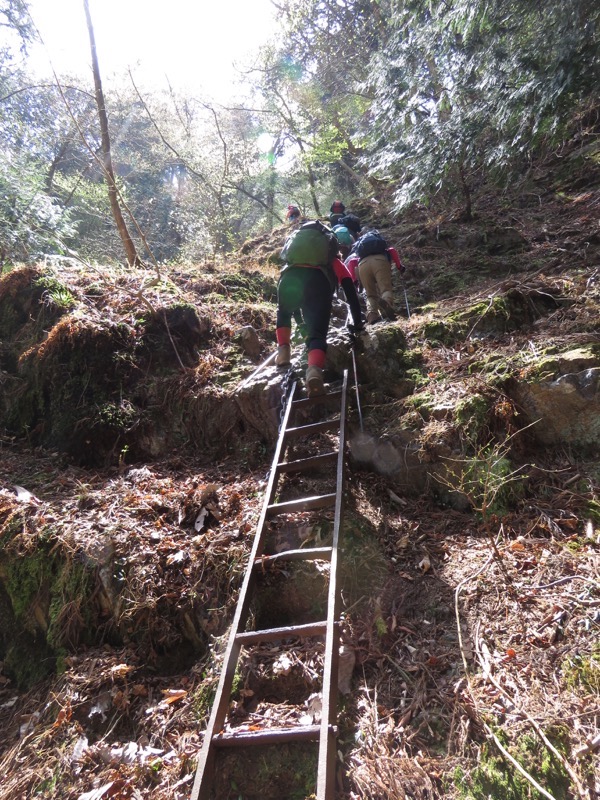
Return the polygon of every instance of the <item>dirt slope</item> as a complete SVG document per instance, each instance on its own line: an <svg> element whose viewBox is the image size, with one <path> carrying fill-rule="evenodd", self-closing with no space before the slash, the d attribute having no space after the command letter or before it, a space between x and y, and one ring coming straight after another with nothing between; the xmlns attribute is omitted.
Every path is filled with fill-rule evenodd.
<svg viewBox="0 0 600 800"><path fill-rule="evenodd" d="M339 798L598 798L600 519L598 448L592 423L565 431L549 417L538 434L534 419L541 402L533 387L599 368L600 236L600 161L586 139L545 160L508 192L476 191L474 219L465 223L453 207L415 209L398 220L386 211L385 196L377 206L356 202L353 209L386 233L408 265L405 285L411 316L372 330L358 348L362 410L377 455L353 460L344 557L345 640L356 657L349 690L340 703ZM280 230L247 248L226 271L182 270L162 285L149 285L143 273L89 275L78 267L57 267L51 286L44 268L18 282L5 275L0 298L24 310L22 318L0 322L1 394L5 421L0 466L0 642L4 661L0 681L0 798L187 798L218 672L218 658L253 535L270 460L270 443L239 416L230 395L273 349L275 269L268 264L286 232ZM301 716L307 709L301 695L312 693L319 648L308 647L267 709L269 718ZM232 714L245 723L267 710L252 707L253 692L269 677L262 653L249 658ZM235 770L222 785L221 797L282 797L278 785L242 786ZM393 380L374 381L369 369L401 334L407 347L395 350ZM244 350L240 330L250 324L257 332L258 348L252 356ZM598 400L593 383L576 417ZM74 381L94 358L94 379ZM34 283L38 292L17 300ZM65 364L66 351L79 360Z"/></svg>

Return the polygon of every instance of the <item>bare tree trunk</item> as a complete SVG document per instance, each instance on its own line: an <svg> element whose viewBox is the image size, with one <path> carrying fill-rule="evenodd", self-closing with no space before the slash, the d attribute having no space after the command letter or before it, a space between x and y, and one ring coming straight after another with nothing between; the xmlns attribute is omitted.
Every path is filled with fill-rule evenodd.
<svg viewBox="0 0 600 800"><path fill-rule="evenodd" d="M106 109L100 74L93 26L89 8L89 0L84 0L84 7L90 40L95 90L95 96L101 132L101 139L104 171L107 184L110 205L113 217L124 247L127 261L130 266L140 266L142 262L139 257L134 243L130 235L120 207L117 187L111 157L111 146Z"/></svg>
<svg viewBox="0 0 600 800"><path fill-rule="evenodd" d="M52 192L55 174L58 167L65 155L71 142L71 138L69 135L60 146L51 163L45 181L45 192L50 195Z"/></svg>
<svg viewBox="0 0 600 800"><path fill-rule="evenodd" d="M311 166L307 164L307 172L308 176L309 188L314 207L318 218L321 214L316 192L316 182L315 178L314 173Z"/></svg>

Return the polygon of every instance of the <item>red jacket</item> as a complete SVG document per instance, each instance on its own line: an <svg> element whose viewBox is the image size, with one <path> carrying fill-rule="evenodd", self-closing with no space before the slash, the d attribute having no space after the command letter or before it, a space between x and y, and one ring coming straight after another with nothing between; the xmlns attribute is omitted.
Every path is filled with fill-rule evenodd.
<svg viewBox="0 0 600 800"><path fill-rule="evenodd" d="M354 283L353 273L348 269L346 264L336 257L332 262L332 266L339 284L340 284L344 278L350 278Z"/></svg>

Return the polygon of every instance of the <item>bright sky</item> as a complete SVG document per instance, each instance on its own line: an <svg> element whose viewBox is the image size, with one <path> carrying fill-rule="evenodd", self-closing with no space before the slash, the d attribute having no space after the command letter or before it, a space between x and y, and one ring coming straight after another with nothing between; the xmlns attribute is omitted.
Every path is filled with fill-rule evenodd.
<svg viewBox="0 0 600 800"><path fill-rule="evenodd" d="M242 68L252 63L249 56L277 32L275 12L269 0L131 0L89 0L101 72L104 81L130 67L136 81L147 88L167 89L167 78L174 88L190 90L223 102L237 93L232 85L239 77L234 64ZM83 0L29 0L31 15L46 45L43 51L34 53L38 71L48 71L48 56L59 74L69 72L91 76L90 48Z"/></svg>

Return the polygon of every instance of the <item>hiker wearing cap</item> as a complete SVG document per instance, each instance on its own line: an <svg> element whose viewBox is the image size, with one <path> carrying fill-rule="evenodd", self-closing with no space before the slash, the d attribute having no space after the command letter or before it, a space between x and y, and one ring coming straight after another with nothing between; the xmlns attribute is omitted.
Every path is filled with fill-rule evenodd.
<svg viewBox="0 0 600 800"><path fill-rule="evenodd" d="M332 227L338 224L340 220L345 214L345 205L339 200L335 200L332 204L330 208L329 222Z"/></svg>
<svg viewBox="0 0 600 800"><path fill-rule="evenodd" d="M346 265L351 275L358 277L366 293L367 311L366 321L370 324L380 321L382 316L389 320L395 319L394 295L392 283L391 267L392 261L400 273L404 273L405 269L395 248L389 246L384 237L377 230L370 230L357 240L352 249L350 256L346 261Z"/></svg>
<svg viewBox="0 0 600 800"><path fill-rule="evenodd" d="M287 206L286 219L290 224L292 224L299 221L301 216L301 210L296 206L291 204Z"/></svg>
<svg viewBox="0 0 600 800"><path fill-rule="evenodd" d="M291 326L293 313L297 308L301 309L305 325L308 362L306 373L306 389L309 397L325 394L323 374L326 359L327 341L334 292L338 285L342 287L351 311L354 332L363 330L363 321L357 294L350 274L338 254L338 240L330 229L319 221L305 223L287 239L281 254L284 264L279 281L276 330L278 349L275 363L280 367L289 366L291 357Z"/></svg>

